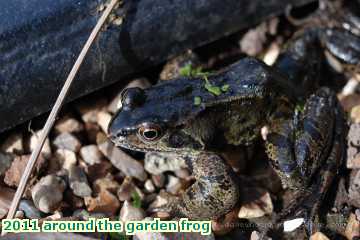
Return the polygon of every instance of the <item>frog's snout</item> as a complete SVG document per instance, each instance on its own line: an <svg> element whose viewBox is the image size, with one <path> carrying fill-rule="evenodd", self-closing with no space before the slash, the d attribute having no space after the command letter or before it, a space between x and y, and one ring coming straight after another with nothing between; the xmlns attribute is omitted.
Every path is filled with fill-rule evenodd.
<svg viewBox="0 0 360 240"><path fill-rule="evenodd" d="M114 122L110 123L108 130L108 134L111 139L111 140L119 138L123 138L129 135L130 133L130 132L124 129L118 128L118 126L117 126Z"/></svg>
<svg viewBox="0 0 360 240"><path fill-rule="evenodd" d="M129 134L128 131L123 130L123 128L121 128L117 122L117 117L115 116L111 121L108 128L108 134L109 138L113 141L116 141L117 139L126 137Z"/></svg>

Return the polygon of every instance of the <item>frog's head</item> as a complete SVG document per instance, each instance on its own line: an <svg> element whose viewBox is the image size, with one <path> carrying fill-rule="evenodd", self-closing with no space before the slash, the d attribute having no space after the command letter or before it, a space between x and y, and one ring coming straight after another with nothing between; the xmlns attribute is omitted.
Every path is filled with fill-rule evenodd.
<svg viewBox="0 0 360 240"><path fill-rule="evenodd" d="M138 88L129 88L123 91L121 98L121 106L119 110L113 118L109 126L108 132L112 141L118 146L134 150L146 152L147 151L168 151L180 153L186 151L199 151L203 149L204 145L196 133L185 130L188 120L199 111L202 111L200 106L195 107L193 103L192 90L193 86L189 85L188 87L181 86L175 81L167 81L166 83L146 90Z"/></svg>

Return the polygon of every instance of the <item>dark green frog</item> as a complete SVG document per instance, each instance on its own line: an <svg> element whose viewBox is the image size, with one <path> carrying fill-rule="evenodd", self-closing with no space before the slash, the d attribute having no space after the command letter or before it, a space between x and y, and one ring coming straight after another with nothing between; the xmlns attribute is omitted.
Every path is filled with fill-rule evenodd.
<svg viewBox="0 0 360 240"><path fill-rule="evenodd" d="M339 30L325 31L310 29L292 41L282 53L274 66L270 67L255 58L244 58L220 72L212 75L189 78L183 77L161 83L145 90L138 88L127 89L122 96L122 107L112 120L109 130L109 135L116 145L134 150L145 151L173 152L187 157L187 162L197 181L181 196L167 206L173 215L188 217L194 219L215 219L230 211L237 205L240 195L238 177L223 157L227 150L239 146L251 145L260 138L260 129L267 124L270 130L265 142L270 162L279 175L284 186L295 191L295 201L279 215L305 214L310 218L314 216L338 169L344 155L344 145L345 123L342 111L335 94L326 87L319 87L323 74L328 71L321 46L325 47L322 40ZM333 51L334 56L344 53Z"/></svg>

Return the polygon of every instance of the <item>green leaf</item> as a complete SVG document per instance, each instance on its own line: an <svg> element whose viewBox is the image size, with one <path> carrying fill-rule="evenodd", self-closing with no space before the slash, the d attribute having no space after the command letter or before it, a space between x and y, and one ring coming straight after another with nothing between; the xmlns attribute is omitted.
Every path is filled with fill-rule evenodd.
<svg viewBox="0 0 360 240"><path fill-rule="evenodd" d="M228 91L230 87L229 84L226 84L221 87L221 91L226 92Z"/></svg>
<svg viewBox="0 0 360 240"><path fill-rule="evenodd" d="M192 67L191 63L186 64L184 67L183 67L179 69L179 74L184 77L191 77Z"/></svg>
<svg viewBox="0 0 360 240"><path fill-rule="evenodd" d="M199 106L201 103L201 97L197 96L195 96L194 99L194 104L195 106Z"/></svg>
<svg viewBox="0 0 360 240"><path fill-rule="evenodd" d="M141 208L141 199L139 195L136 191L133 191L131 194L131 196L133 200L132 205L136 208Z"/></svg>
<svg viewBox="0 0 360 240"><path fill-rule="evenodd" d="M208 82L203 86L207 89L207 91L217 96L221 95L221 91L220 87L215 86Z"/></svg>
<svg viewBox="0 0 360 240"><path fill-rule="evenodd" d="M299 113L303 113L305 109L305 105L303 103L299 103L295 106L295 110L299 112Z"/></svg>
<svg viewBox="0 0 360 240"><path fill-rule="evenodd" d="M202 71L202 67L200 66L192 70L191 75L193 76L197 76L203 73Z"/></svg>

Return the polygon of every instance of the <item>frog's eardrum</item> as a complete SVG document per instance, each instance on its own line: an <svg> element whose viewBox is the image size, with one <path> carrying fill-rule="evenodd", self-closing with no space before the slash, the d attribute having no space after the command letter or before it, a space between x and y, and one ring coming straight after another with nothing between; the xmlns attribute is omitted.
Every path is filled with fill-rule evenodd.
<svg viewBox="0 0 360 240"><path fill-rule="evenodd" d="M266 18L283 12L288 4L301 5L314 0L271 0L267 1L257 0L252 1L244 0L201 0L195 1L169 0L125 0L123 6L116 10L117 17L101 34L97 42L92 48L81 68L70 94L69 101L84 95L147 67L158 64L172 56L215 40L223 36L260 22ZM0 2L0 132L19 124L49 110L53 104L60 89L75 60L101 13L105 0L42 0L14 0ZM120 25L120 19L125 11L126 16Z"/></svg>

